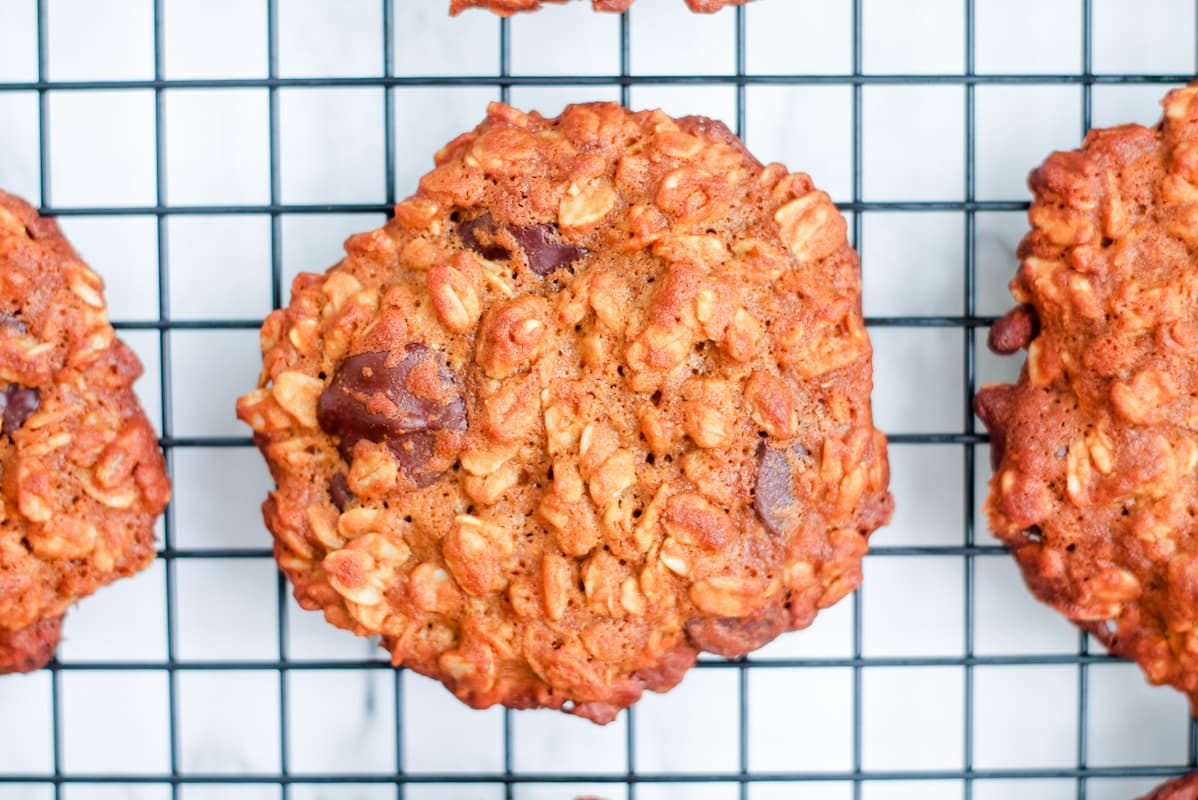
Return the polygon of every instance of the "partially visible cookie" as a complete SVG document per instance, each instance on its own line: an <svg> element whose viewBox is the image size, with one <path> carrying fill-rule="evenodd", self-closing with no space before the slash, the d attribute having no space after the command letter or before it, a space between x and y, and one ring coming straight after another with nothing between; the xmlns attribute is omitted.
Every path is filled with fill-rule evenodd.
<svg viewBox="0 0 1198 800"><path fill-rule="evenodd" d="M1152 684L1170 684L1187 693L1198 708L1198 163L1198 84L1169 92L1162 121L1153 128L1129 125L1090 132L1080 150L1053 153L1029 178L1034 197L1029 215L1033 228L1019 246L1020 268L1010 287L1018 306L997 322L991 332L991 347L1002 354L1027 349L1026 363L1017 384L985 386L975 399L975 409L990 432L995 469L986 506L992 531L1011 549L1033 594L1097 637L1114 653L1137 661Z"/></svg>
<svg viewBox="0 0 1198 800"><path fill-rule="evenodd" d="M39 217L28 204L0 190L0 673L35 670L51 659L59 639L61 618L70 605L102 585L145 568L154 556L154 522L169 500L169 485L157 440L131 389L142 369L135 355L119 340L108 322L100 278L81 261L52 220Z"/></svg>
<svg viewBox="0 0 1198 800"><path fill-rule="evenodd" d="M761 646L785 630L800 628L857 586L869 534L891 517L886 444L871 418L871 349L862 317L858 263L842 215L806 175L759 163L722 123L628 110L614 104L575 105L551 120L493 103L483 124L441 149L433 169L385 227L349 238L346 258L324 274L297 276L288 308L270 314L261 331L264 365L259 388L237 404L278 484L263 507L279 563L294 583L299 604L360 635L380 635L394 661L441 680L472 706L552 707L605 722L648 689L663 691L678 682L701 649L734 657Z"/></svg>
<svg viewBox="0 0 1198 800"><path fill-rule="evenodd" d="M544 2L555 3L564 3L570 0L450 0L450 14L456 15L469 8L482 8L490 10L502 16L507 16L519 12L539 10ZM744 4L748 0L684 0L691 11L702 13L713 13L727 6ZM590 0L595 11L623 12L628 10L634 0Z"/></svg>
<svg viewBox="0 0 1198 800"><path fill-rule="evenodd" d="M1139 800L1198 800L1198 771L1177 778L1163 784L1144 796Z"/></svg>

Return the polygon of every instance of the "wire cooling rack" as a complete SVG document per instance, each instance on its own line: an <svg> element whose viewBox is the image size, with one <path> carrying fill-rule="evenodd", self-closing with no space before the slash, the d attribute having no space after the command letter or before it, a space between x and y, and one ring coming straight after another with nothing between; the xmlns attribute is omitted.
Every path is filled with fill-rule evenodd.
<svg viewBox="0 0 1198 800"><path fill-rule="evenodd" d="M148 367L138 390L159 427L176 488L152 570L104 590L71 612L58 658L44 672L0 680L0 798L549 798L593 794L613 798L1127 798L1198 763L1198 731L1180 693L1146 687L1137 672L1031 600L978 513L988 475L987 443L968 402L978 384L1012 376L1018 364L992 359L978 343L1010 301L1005 293L1027 205L1022 176L1051 149L1074 146L1092 124L1156 120L1156 99L1195 72L1195 10L1192 2L765 0L705 18L684 13L680 0L642 0L625 16L592 15L583 2L502 21L479 11L448 20L444 0L0 0L0 183L53 213L107 282L114 320ZM876 417L891 434L898 517L875 536L863 590L822 615L815 625L736 662L706 658L671 694L648 697L605 729L552 712L469 711L431 681L388 666L379 650L298 609L274 566L256 507L269 482L244 430L232 421L232 398L254 384L260 318L284 301L291 275L331 264L346 233L376 226L426 169L437 146L478 121L489 98L556 113L565 101L597 98L726 118L758 154L806 170L839 201L864 260L865 309L877 353Z"/></svg>

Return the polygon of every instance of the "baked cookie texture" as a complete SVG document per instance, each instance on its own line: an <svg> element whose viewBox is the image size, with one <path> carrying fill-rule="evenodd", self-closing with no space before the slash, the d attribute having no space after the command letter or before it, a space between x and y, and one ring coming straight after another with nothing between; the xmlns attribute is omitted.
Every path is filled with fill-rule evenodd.
<svg viewBox="0 0 1198 800"><path fill-rule="evenodd" d="M289 307L272 313L263 325L261 386L237 403L278 484L263 506L278 557L301 605L360 635L380 634L394 661L441 680L471 706L556 707L604 723L648 689L663 691L678 682L701 649L731 657L757 648L787 629L799 628L858 586L868 534L891 517L885 438L870 421L871 349L861 315L858 261L838 210L807 176L757 162L722 124L694 116L674 121L659 111L633 113L613 104L574 105L552 120L495 103L480 127L453 140L386 227L349 238L346 258L327 272L296 277Z"/></svg>
<svg viewBox="0 0 1198 800"><path fill-rule="evenodd" d="M450 15L456 15L469 8L482 8L490 10L502 16L509 16L518 12L539 10L545 2L554 3L564 3L570 0L450 0ZM727 6L740 5L748 0L684 0L691 11L699 13L713 13ZM628 11L634 0L591 0L592 7L595 11L620 12Z"/></svg>
<svg viewBox="0 0 1198 800"><path fill-rule="evenodd" d="M1140 800L1198 800L1198 772L1179 777L1162 784Z"/></svg>
<svg viewBox="0 0 1198 800"><path fill-rule="evenodd" d="M1032 229L1019 246L1020 267L1010 287L1018 306L994 325L989 344L1001 354L1027 347L1026 363L1016 384L984 386L975 399L975 410L990 431L995 469L986 506L991 528L1013 553L1032 592L1103 642L1114 653L1137 661L1152 684L1171 684L1198 701L1198 395L1198 250L1198 84L1171 91L1163 101L1164 117L1153 129L1132 124L1089 133L1081 150L1054 153L1030 176Z"/></svg>
<svg viewBox="0 0 1198 800"><path fill-rule="evenodd" d="M170 499L169 482L156 436L134 396L131 386L142 370L136 355L116 337L107 317L102 280L82 262L52 219L42 218L26 203L0 190L0 610L0 673L35 670L51 660L59 640L61 619L68 606L106 584L144 569L155 556L153 524Z"/></svg>

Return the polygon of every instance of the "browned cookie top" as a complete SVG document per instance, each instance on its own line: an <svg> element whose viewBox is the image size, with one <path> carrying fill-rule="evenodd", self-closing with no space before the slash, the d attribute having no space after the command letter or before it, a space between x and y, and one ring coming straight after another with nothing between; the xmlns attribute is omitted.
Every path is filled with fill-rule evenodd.
<svg viewBox="0 0 1198 800"><path fill-rule="evenodd" d="M1139 800L1198 800L1198 771L1176 778L1161 785Z"/></svg>
<svg viewBox="0 0 1198 800"><path fill-rule="evenodd" d="M569 0L450 0L450 14L456 15L469 8L475 7L488 9L502 16L508 16L517 12L538 10L544 2L557 3L565 3ZM702 13L713 13L727 6L744 4L748 0L684 0L691 11ZM623 12L628 10L634 0L591 0L592 8L597 11Z"/></svg>
<svg viewBox="0 0 1198 800"><path fill-rule="evenodd" d="M992 529L1013 551L1033 592L1100 638L1113 652L1138 660L1152 683L1170 683L1198 699L1198 395L1198 126L1197 86L1169 92L1163 120L1152 129L1131 125L1089 132L1082 150L1054 153L1031 175L1033 228L1019 247L1021 265L1010 289L1020 306L994 325L990 345L1002 353L1027 347L1027 361L1017 384L988 386L979 393L974 406L991 432L996 467L987 506Z"/></svg>
<svg viewBox="0 0 1198 800"><path fill-rule="evenodd" d="M346 258L325 274L297 276L290 305L264 322L262 387L238 403L279 484L264 506L280 563L294 582L298 601L359 634L381 634L395 661L442 680L470 705L559 706L603 722L651 688L673 686L701 649L736 656L798 626L857 586L868 533L890 517L885 439L871 425L871 349L860 313L858 262L837 209L807 176L757 162L722 124L699 117L672 120L659 111L632 113L614 104L573 105L555 120L492 103L485 121L438 152L435 167L384 228L349 238Z"/></svg>
<svg viewBox="0 0 1198 800"><path fill-rule="evenodd" d="M24 202L0 190L0 673L40 668L53 654L59 635L59 620L69 605L103 585L146 567L154 555L154 521L169 500L169 485L157 440L131 389L142 369L135 355L116 336L107 319L102 280L81 261L52 220L41 218Z"/></svg>

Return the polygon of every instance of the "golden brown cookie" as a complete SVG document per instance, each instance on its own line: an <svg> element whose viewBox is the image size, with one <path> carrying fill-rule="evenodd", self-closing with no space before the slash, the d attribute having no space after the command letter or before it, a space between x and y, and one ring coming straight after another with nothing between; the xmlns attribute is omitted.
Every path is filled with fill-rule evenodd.
<svg viewBox="0 0 1198 800"><path fill-rule="evenodd" d="M509 16L518 12L539 10L544 2L555 3L564 3L570 0L450 0L450 14L456 15L469 8L482 8L490 10L502 16ZM684 0L691 11L699 13L713 13L727 6L744 4L748 0ZM596 11L623 12L628 10L634 0L591 0L592 8Z"/></svg>
<svg viewBox="0 0 1198 800"><path fill-rule="evenodd" d="M1165 117L1152 129L1134 125L1090 131L1081 150L1054 153L1029 177L1034 199L1029 215L1033 228L1018 248L1021 265L1010 289L1020 305L993 326L990 347L1005 354L1027 347L1027 360L1017 384L984 386L974 405L990 432L995 470L986 507L992 529L1014 554L1033 593L1103 641L1112 652L1138 661L1152 684L1171 684L1198 700L1198 410L1198 104L1198 85L1171 91L1164 101Z"/></svg>
<svg viewBox="0 0 1198 800"><path fill-rule="evenodd" d="M169 484L157 439L132 392L132 384L142 371L136 356L116 336L107 319L102 280L81 261L52 220L39 217L28 204L0 190L0 673L35 670L51 659L59 639L61 618L71 604L107 583L145 568L154 557L154 522L169 500Z"/></svg>
<svg viewBox="0 0 1198 800"><path fill-rule="evenodd" d="M722 124L694 116L674 121L659 111L632 113L614 104L577 105L552 120L493 103L484 122L437 153L435 167L384 228L349 238L346 258L326 273L297 276L289 306L265 320L261 385L237 404L279 485L263 506L278 557L302 605L361 635L380 634L394 661L441 680L469 705L548 706L605 722L643 693L674 686L701 649L735 657L797 627L857 587L868 534L890 517L886 444L870 420L871 348L861 316L858 261L837 208L805 175L757 162Z"/></svg>
<svg viewBox="0 0 1198 800"><path fill-rule="evenodd" d="M1163 784L1139 800L1198 800L1198 772L1181 776Z"/></svg>

